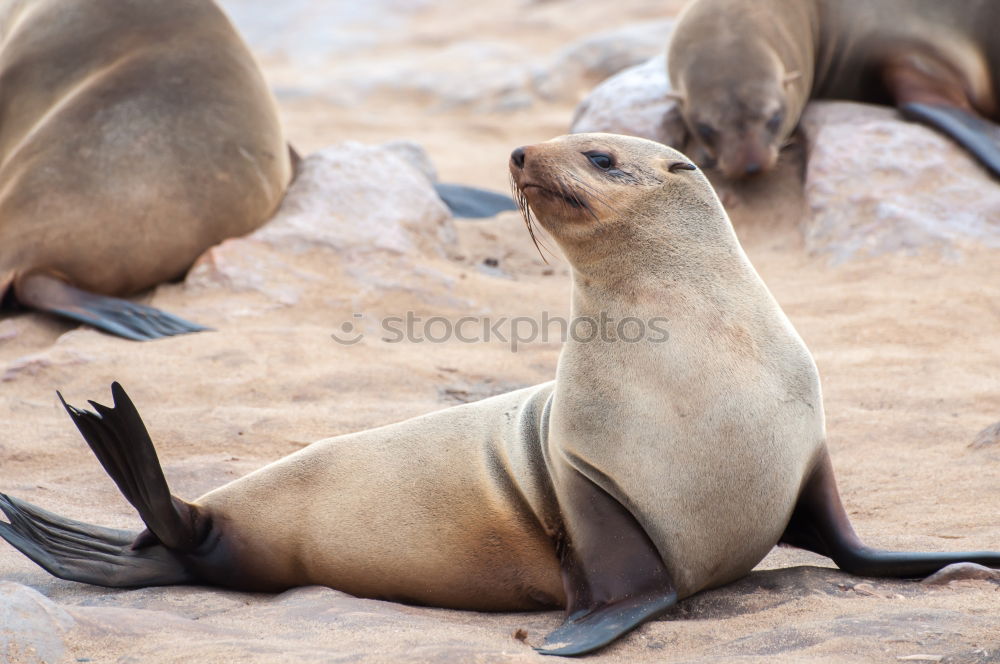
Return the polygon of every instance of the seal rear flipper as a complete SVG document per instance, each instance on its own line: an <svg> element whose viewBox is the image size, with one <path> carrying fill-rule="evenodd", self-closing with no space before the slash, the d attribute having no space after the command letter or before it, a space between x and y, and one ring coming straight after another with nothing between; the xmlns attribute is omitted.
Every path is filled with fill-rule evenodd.
<svg viewBox="0 0 1000 664"><path fill-rule="evenodd" d="M90 293L76 288L57 278L42 274L30 274L14 281L14 295L21 304L88 324L111 334L138 341L145 341L182 334L205 331L210 329L157 309L117 298Z"/></svg>
<svg viewBox="0 0 1000 664"><path fill-rule="evenodd" d="M924 553L884 551L865 546L855 532L841 502L828 452L824 452L816 467L804 484L792 516L779 542L808 550L829 557L843 570L860 576L906 578L925 577L948 565L961 562L971 562L1000 569L1000 552L989 551Z"/></svg>
<svg viewBox="0 0 1000 664"><path fill-rule="evenodd" d="M567 538L560 555L567 600L567 618L563 625L548 635L538 651L547 655L583 655L605 646L644 622L661 614L678 602L675 587L658 551L641 526L628 510L603 489L571 467L558 482L560 509L566 516ZM585 465L582 460L574 460L579 465Z"/></svg>
<svg viewBox="0 0 1000 664"><path fill-rule="evenodd" d="M158 541L170 549L181 551L193 551L205 536L207 526L195 507L171 495L150 437L134 405L119 383L114 382L111 387L114 404L112 408L90 401L96 412L81 410L67 404L59 393L59 399L99 461ZM141 536L135 546L140 546L152 538Z"/></svg>
<svg viewBox="0 0 1000 664"><path fill-rule="evenodd" d="M131 547L136 533L91 525L62 517L10 496L0 494L0 509L11 523L0 522L0 536L52 575L62 579L109 587L131 587L188 583L196 581L195 577L175 555L161 545L147 547L136 550Z"/></svg>
<svg viewBox="0 0 1000 664"><path fill-rule="evenodd" d="M439 183L433 184L439 196L455 217L464 218L489 218L505 211L514 211L518 208L510 196L484 189L463 185Z"/></svg>
<svg viewBox="0 0 1000 664"><path fill-rule="evenodd" d="M997 177L1000 178L1000 127L966 110L943 104L911 102L903 104L898 108L903 116L930 126L947 135L964 148Z"/></svg>

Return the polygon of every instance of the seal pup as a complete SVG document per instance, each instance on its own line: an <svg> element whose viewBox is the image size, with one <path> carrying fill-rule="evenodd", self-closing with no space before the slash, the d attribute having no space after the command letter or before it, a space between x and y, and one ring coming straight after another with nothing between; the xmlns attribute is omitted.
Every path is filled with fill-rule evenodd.
<svg viewBox="0 0 1000 664"><path fill-rule="evenodd" d="M727 178L740 179L768 171L775 165L781 149L789 144L809 98L841 99L895 105L907 117L923 121L951 137L1000 178L1000 127L989 121L1000 121L1000 51L994 29L1000 22L1000 3L975 0L751 0L694 0L680 16L668 49L668 73L678 104L665 116L664 128L668 143L687 149L701 148L707 165L715 164Z"/></svg>
<svg viewBox="0 0 1000 664"><path fill-rule="evenodd" d="M896 553L869 549L856 537L838 496L827 449L819 378L810 354L745 256L709 182L681 153L647 140L601 134L578 134L515 150L509 167L530 228L536 221L553 236L572 265L574 318L601 328L602 333L573 335L563 348L555 381L368 431L323 440L190 502L171 495L143 421L119 384L112 385L113 408L91 402L95 412L65 407L94 453L148 527L138 534L71 521L12 497L0 495L0 536L57 577L111 587L196 583L270 592L302 584L323 584L357 595L445 607L486 610L522 610L564 605L568 617L539 647L545 654L578 655L598 649L692 594L745 575L780 541L828 555L847 571L874 576L922 576L958 560L1000 566L1000 552ZM669 315L669 336L637 334L636 326Z"/></svg>
<svg viewBox="0 0 1000 664"><path fill-rule="evenodd" d="M203 251L224 239L253 231L271 217L292 175L291 156L280 125L275 102L249 50L221 10L210 0L22 0L4 2L0 23L0 299L65 316L127 338L142 340L205 329L159 310L118 299L182 275Z"/></svg>

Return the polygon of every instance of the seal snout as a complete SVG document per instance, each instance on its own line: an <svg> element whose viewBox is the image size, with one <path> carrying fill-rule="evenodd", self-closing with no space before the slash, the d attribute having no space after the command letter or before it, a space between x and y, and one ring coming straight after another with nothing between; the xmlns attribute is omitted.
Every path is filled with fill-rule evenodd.
<svg viewBox="0 0 1000 664"><path fill-rule="evenodd" d="M728 179L750 179L765 173L773 168L778 158L778 150L772 143L762 138L750 136L743 137L732 146L723 149L718 161L718 167Z"/></svg>
<svg viewBox="0 0 1000 664"><path fill-rule="evenodd" d="M525 161L525 147L519 147L512 151L510 159L511 163L518 169L523 169Z"/></svg>

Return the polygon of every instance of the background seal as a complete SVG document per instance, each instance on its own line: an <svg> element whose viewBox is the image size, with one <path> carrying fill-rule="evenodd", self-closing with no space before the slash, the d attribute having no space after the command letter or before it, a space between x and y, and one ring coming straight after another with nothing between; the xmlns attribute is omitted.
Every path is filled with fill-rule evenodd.
<svg viewBox="0 0 1000 664"><path fill-rule="evenodd" d="M925 122L953 138L995 175L1000 178L1000 127L989 121L1000 121L1000 52L994 29L1000 22L1000 4L975 0L877 0L694 0L680 16L668 48L668 74L679 103L663 122L669 144L692 150L696 145L706 153L705 164L715 164L728 179L748 177L773 169L780 150L791 141L805 106L810 98L838 99L895 105L905 116Z"/></svg>
<svg viewBox="0 0 1000 664"><path fill-rule="evenodd" d="M281 200L292 173L291 157L279 123L275 102L251 54L221 10L211 0L34 0L11 3L2 19L0 49L0 298L71 318L124 337L142 340L205 329L159 310L118 299L182 275L204 250L224 239L248 233L268 220Z"/></svg>

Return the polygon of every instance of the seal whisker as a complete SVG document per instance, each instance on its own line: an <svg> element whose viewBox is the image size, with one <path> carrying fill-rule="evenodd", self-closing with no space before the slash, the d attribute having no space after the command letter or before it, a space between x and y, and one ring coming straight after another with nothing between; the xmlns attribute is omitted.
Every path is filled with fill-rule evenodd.
<svg viewBox="0 0 1000 664"><path fill-rule="evenodd" d="M530 237L544 263L549 264L542 250L543 248L551 254L555 255L544 242L540 242L534 231L535 221L530 206L526 197L512 175L509 178L512 191L512 195L524 221Z"/></svg>
<svg viewBox="0 0 1000 664"><path fill-rule="evenodd" d="M579 191L565 182L559 175L565 175L566 171L563 171L553 177L560 190L560 193L566 201L576 208L583 208L595 221L599 221L588 200L580 195Z"/></svg>
<svg viewBox="0 0 1000 664"><path fill-rule="evenodd" d="M594 199L605 206L612 213L616 212L616 208L603 196L596 191L594 187L583 181L577 176L571 173L568 173L569 177L582 189L588 193L590 198ZM589 205L586 205L587 208L596 221L597 219Z"/></svg>

